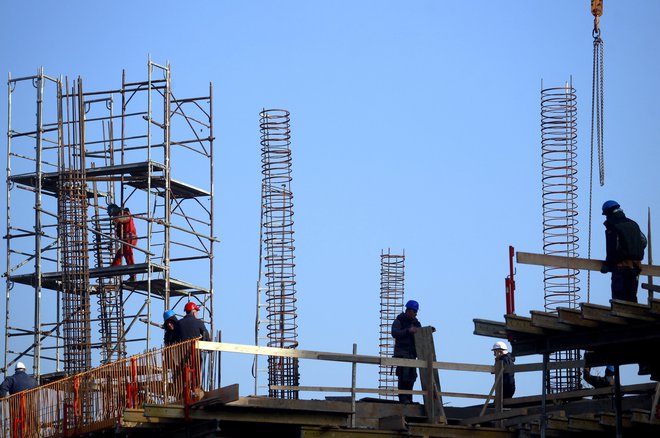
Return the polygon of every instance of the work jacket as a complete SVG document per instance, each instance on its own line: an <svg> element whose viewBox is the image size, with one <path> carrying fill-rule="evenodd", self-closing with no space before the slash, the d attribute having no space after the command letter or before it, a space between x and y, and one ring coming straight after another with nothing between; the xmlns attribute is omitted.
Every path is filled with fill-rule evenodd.
<svg viewBox="0 0 660 438"><path fill-rule="evenodd" d="M391 330L391 334L395 340L394 352L393 356L401 358L409 358L413 359L417 358L414 335L407 330L412 326L419 328L421 324L416 317L410 318L404 312L397 316L392 325Z"/></svg>
<svg viewBox="0 0 660 438"><path fill-rule="evenodd" d="M183 318L176 323L174 334L174 342L180 342L191 339L200 338L204 341L209 341L210 339L209 333L202 320L196 318L192 313L189 313Z"/></svg>
<svg viewBox="0 0 660 438"><path fill-rule="evenodd" d="M0 397L4 397L8 395L12 395L22 391L34 388L38 386L36 379L26 373L26 372L22 370L17 372L12 376L7 377L0 386Z"/></svg>

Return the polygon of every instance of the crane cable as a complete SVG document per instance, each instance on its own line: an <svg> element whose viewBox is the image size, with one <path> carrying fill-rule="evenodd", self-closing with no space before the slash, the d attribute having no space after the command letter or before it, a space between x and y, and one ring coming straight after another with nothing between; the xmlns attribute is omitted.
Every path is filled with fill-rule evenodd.
<svg viewBox="0 0 660 438"><path fill-rule="evenodd" d="M594 16L594 28L592 32L593 39L592 93L591 130L591 151L590 174L589 199L588 253L588 258L591 258L592 211L593 179L594 151L594 130L595 132L596 148L598 159L600 187L604 186L605 180L604 153L604 107L603 103L604 97L604 46L599 27L600 16L602 15L603 0L591 0L591 11ZM587 287L588 301L590 301L590 271L588 272Z"/></svg>

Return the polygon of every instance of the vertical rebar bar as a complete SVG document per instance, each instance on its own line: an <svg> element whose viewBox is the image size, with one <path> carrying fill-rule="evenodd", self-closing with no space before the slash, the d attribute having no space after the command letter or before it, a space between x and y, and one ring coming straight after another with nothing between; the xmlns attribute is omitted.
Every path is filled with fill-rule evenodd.
<svg viewBox="0 0 660 438"><path fill-rule="evenodd" d="M578 257L577 180L577 99L572 80L563 87L541 89L542 173L543 205L543 246L544 254ZM579 270L553 267L544 267L544 278L545 310L549 312L557 312L558 307L576 308L579 300ZM581 388L580 369L558 369L552 371L548 383L550 392L561 392ZM580 360L580 350L559 351L550 356L551 361Z"/></svg>
<svg viewBox="0 0 660 438"><path fill-rule="evenodd" d="M283 348L295 348L299 345L297 339L295 271L294 266L293 194L291 190L291 137L289 112L281 109L264 109L260 114L261 143L262 153L262 240L264 251L263 263L265 263L267 316L268 323L267 330L268 346ZM268 364L269 385L298 386L299 380L298 358L269 357ZM269 396L281 398L298 398L298 390L269 390Z"/></svg>
<svg viewBox="0 0 660 438"><path fill-rule="evenodd" d="M63 166L59 171L58 192L58 235L61 243L62 263L62 272L61 283L63 303L63 313L71 316L64 322L64 370L69 375L85 371L91 368L91 340L89 263L87 221L87 188L85 176L85 107L82 89L82 80L78 77L77 84L72 87L71 97L72 121L76 128L72 131L76 134L65 144L60 145Z"/></svg>
<svg viewBox="0 0 660 438"><path fill-rule="evenodd" d="M405 265L405 250L401 255L393 254L388 248L387 253L381 250L380 303L380 320L379 343L381 357L392 357L394 352L394 340L391 334L391 325L403 308L405 279L404 275ZM383 365L379 365L379 390L397 390L397 378L394 372L394 367ZM379 398L384 399L396 399L396 393L380 393Z"/></svg>

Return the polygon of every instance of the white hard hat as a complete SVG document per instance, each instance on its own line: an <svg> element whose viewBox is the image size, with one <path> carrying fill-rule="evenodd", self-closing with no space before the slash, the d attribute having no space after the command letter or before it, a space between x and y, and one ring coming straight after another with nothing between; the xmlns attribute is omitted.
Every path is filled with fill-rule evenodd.
<svg viewBox="0 0 660 438"><path fill-rule="evenodd" d="M504 342L500 341L498 341L493 345L492 349L493 351L496 350L501 350L508 351L508 347L507 346Z"/></svg>
<svg viewBox="0 0 660 438"><path fill-rule="evenodd" d="M21 370L19 369L25 370L26 368L25 364L21 362L18 362L15 367L16 370Z"/></svg>

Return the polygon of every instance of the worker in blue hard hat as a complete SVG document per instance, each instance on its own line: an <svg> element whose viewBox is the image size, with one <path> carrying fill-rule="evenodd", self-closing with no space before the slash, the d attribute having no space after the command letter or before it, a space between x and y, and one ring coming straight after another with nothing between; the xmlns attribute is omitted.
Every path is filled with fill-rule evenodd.
<svg viewBox="0 0 660 438"><path fill-rule="evenodd" d="M636 222L626 217L619 203L613 200L607 200L602 207L602 214L606 216L604 224L606 228L606 259L601 268L602 273L611 272L611 283L612 299L637 302L637 293L639 274L641 270L641 262L644 257L644 251L647 245L647 239Z"/></svg>
<svg viewBox="0 0 660 438"><path fill-rule="evenodd" d="M174 311L169 309L163 313L163 317L164 323L163 322L164 336L164 345L167 346L173 344L175 339L175 328L178 320Z"/></svg>
<svg viewBox="0 0 660 438"><path fill-rule="evenodd" d="M393 358L401 358L416 359L417 355L414 335L421 326L417 318L417 314L419 310L419 303L414 300L409 300L405 306L405 311L399 315L397 317L392 324L391 330L391 334L395 340ZM417 373L416 368L398 366L396 369L396 374L398 378L398 389L403 390L412 390L417 377ZM413 399L412 394L399 394L399 401L405 403L412 403Z"/></svg>
<svg viewBox="0 0 660 438"><path fill-rule="evenodd" d="M605 370L604 376L595 375L591 374L591 370L588 366L584 368L583 379L592 386L597 389L602 388L612 387L614 385L614 381L615 371L614 366L608 365ZM592 398L603 398L608 397L608 395L596 395Z"/></svg>

